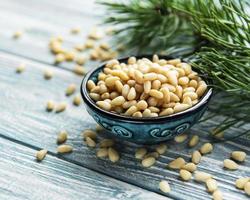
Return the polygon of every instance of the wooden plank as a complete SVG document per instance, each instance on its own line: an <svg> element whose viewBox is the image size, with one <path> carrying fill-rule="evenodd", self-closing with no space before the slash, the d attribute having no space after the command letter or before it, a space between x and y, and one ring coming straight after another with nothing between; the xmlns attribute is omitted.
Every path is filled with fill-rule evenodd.
<svg viewBox="0 0 250 200"><path fill-rule="evenodd" d="M1 29L0 38L0 50L25 57L34 60L50 64L54 64L54 55L51 54L48 48L48 44L51 37L61 35L64 39L63 46L67 49L71 49L78 43L84 44L86 37L90 30L100 22L101 18L99 17L103 11L95 2L94 0L89 1L73 0L75 1L59 0L51 1L47 0L39 2L32 0L26 0L22 1L14 0L9 0L7 1L0 1L0 25ZM78 35L74 35L70 34L70 29L74 27L80 27L83 31ZM13 33L18 30L23 30L24 32L23 36L17 40L13 39ZM66 62L60 65L62 68L71 69L75 64ZM95 62L88 62L85 66L95 65Z"/></svg>
<svg viewBox="0 0 250 200"><path fill-rule="evenodd" d="M195 149L188 149L186 143L178 145L173 142L168 142L169 149L167 153L162 156L157 160L156 165L148 169L144 169L134 157L134 153L138 145L131 143L117 141L117 148L121 153L121 160L115 165L104 159L97 159L95 155L95 150L87 148L82 142L81 133L85 128L94 128L95 124L82 106L78 108L72 106L71 102L72 98L65 98L64 91L67 85L73 82L80 84L80 78L69 72L60 70L55 68L55 77L51 80L45 81L42 76L42 72L47 66L32 62L28 62L27 70L22 74L18 75L14 73L15 67L22 60L13 56L4 54L0 54L1 65L0 72L0 88L1 94L0 108L1 112L0 119L0 135L14 139L28 145L36 147L49 149L51 154L56 155L56 148L57 146L55 142L58 131L64 129L68 130L70 135L68 143L74 146L74 151L72 154L60 156L60 158L97 171L152 191L159 192L158 185L159 181L166 178L170 183L172 192L166 196L178 199L208 199L212 197L207 193L204 185L192 181L184 183L178 177L178 171L167 170L165 166L170 161L180 156L184 157L187 162L190 158L190 153ZM247 197L243 192L236 189L234 185L236 178L243 176L249 176L250 170L250 163L249 156L247 156L247 161L240 166L239 170L235 171L228 171L223 169L222 164L223 159L228 158L231 150L244 150L249 155L250 151L249 147L250 141L246 139L238 139L232 142L220 143L215 145L214 153L203 157L201 164L200 163L197 169L213 174L216 180L218 180L220 189L223 192L225 199L231 199L238 200L247 199ZM69 107L65 112L57 114L45 112L45 104L48 99L69 102ZM218 122L218 118L196 126L192 129L192 133L200 134L202 143L209 140L206 137L208 129ZM147 147L152 150L154 147Z"/></svg>
<svg viewBox="0 0 250 200"><path fill-rule="evenodd" d="M57 158L48 154L40 164L34 158L35 150L7 140L0 138L0 145L1 149L0 156L0 167L1 171L0 176L0 194L1 200L8 199L28 200L45 199L55 200L84 199L127 199L166 199L165 197L142 189L132 185L122 182L71 163Z"/></svg>

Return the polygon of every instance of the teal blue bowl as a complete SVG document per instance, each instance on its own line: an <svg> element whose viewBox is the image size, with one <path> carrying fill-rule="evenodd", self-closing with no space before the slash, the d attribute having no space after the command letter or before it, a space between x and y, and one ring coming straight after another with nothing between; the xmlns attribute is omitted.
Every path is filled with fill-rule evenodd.
<svg viewBox="0 0 250 200"><path fill-rule="evenodd" d="M87 81L90 80L97 82L98 73L102 71L105 66L105 63L100 66L94 69L87 73L82 82L81 87L81 94L86 106L87 111L93 118L97 123L107 130L107 134L122 140L126 140L137 143L146 144L152 144L162 142L173 138L176 136L185 132L197 122L202 117L208 106L208 103L212 95L212 88L208 87L207 91L204 94L200 99L198 103L192 107L184 111L167 116L163 116L148 118L137 118L118 114L111 112L105 111L98 107L95 103L90 97L87 90ZM119 59L120 63L126 63L128 58ZM144 58L142 57L153 58L148 56L139 56L136 58ZM201 75L206 82L209 82L205 77ZM164 59L171 59L165 56Z"/></svg>

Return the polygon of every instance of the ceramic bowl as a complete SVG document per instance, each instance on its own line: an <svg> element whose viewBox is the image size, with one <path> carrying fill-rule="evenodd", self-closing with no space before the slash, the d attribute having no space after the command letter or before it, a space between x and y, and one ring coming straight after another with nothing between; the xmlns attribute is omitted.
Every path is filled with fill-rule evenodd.
<svg viewBox="0 0 250 200"><path fill-rule="evenodd" d="M87 111L94 119L100 125L107 130L107 134L114 136L123 140L127 140L132 142L146 144L152 144L157 143L171 139L178 135L183 133L195 124L203 115L207 108L210 99L212 94L212 88L208 88L197 104L190 108L184 111L167 116L162 116L150 118L136 118L122 115L106 111L98 107L95 103L90 97L87 90L87 81L91 79L95 82L97 82L98 73L104 69L105 63L100 66L88 72L84 78L81 85L81 94L86 106ZM128 58L119 59L120 62L126 63ZM151 59L153 56L137 56L137 58L145 57ZM172 59L166 56L160 58L168 59ZM202 78L207 82L206 78Z"/></svg>

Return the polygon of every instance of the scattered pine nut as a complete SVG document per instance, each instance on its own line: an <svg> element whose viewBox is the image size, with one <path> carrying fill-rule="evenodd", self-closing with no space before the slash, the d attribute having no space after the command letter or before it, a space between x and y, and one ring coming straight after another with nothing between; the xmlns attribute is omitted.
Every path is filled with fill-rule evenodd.
<svg viewBox="0 0 250 200"><path fill-rule="evenodd" d="M85 71L83 67L78 65L77 65L73 68L73 72L78 75L84 75L85 73Z"/></svg>
<svg viewBox="0 0 250 200"><path fill-rule="evenodd" d="M194 177L197 182L207 182L205 181L212 178L212 175L204 172L199 171L195 171L195 173Z"/></svg>
<svg viewBox="0 0 250 200"><path fill-rule="evenodd" d="M112 147L114 144L114 140L110 139L103 139L99 144L99 146L103 148Z"/></svg>
<svg viewBox="0 0 250 200"><path fill-rule="evenodd" d="M214 179L208 179L207 181L206 179L206 184L208 192L212 193L217 190L217 181Z"/></svg>
<svg viewBox="0 0 250 200"><path fill-rule="evenodd" d="M60 144L64 143L67 139L68 135L67 131L63 130L64 131L60 131L57 137L57 143Z"/></svg>
<svg viewBox="0 0 250 200"><path fill-rule="evenodd" d="M147 149L145 148L138 148L135 153L135 158L138 159L143 159L143 158L147 153Z"/></svg>
<svg viewBox="0 0 250 200"><path fill-rule="evenodd" d="M16 73L22 73L25 69L25 65L26 64L22 63L16 68Z"/></svg>
<svg viewBox="0 0 250 200"><path fill-rule="evenodd" d="M163 180L159 183L159 188L162 192L167 193L168 193L172 190L171 189L167 181Z"/></svg>
<svg viewBox="0 0 250 200"><path fill-rule="evenodd" d="M16 39L20 38L23 34L23 32L19 30L20 31L16 31L13 35L13 38Z"/></svg>
<svg viewBox="0 0 250 200"><path fill-rule="evenodd" d="M234 161L229 159L225 159L223 163L225 168L230 170L234 170L238 169L238 164L234 162Z"/></svg>
<svg viewBox="0 0 250 200"><path fill-rule="evenodd" d="M86 56L80 55L82 56L77 56L75 60L75 61L78 65L82 65L85 64L86 60L87 60Z"/></svg>
<svg viewBox="0 0 250 200"><path fill-rule="evenodd" d="M50 99L47 103L46 108L47 111L49 112L53 110L55 106L55 103L51 100Z"/></svg>
<svg viewBox="0 0 250 200"><path fill-rule="evenodd" d="M159 154L164 154L165 153L167 149L167 145L162 143L162 144L157 145L155 149Z"/></svg>
<svg viewBox="0 0 250 200"><path fill-rule="evenodd" d="M245 184L250 181L250 177L242 177L238 179L237 179L235 183L235 186L239 189L244 189Z"/></svg>
<svg viewBox="0 0 250 200"><path fill-rule="evenodd" d="M47 153L47 150L46 149L42 149L42 150L37 151L36 156L37 161L42 161L45 157Z"/></svg>
<svg viewBox="0 0 250 200"><path fill-rule="evenodd" d="M223 197L221 191L217 190L213 192L213 200L223 200Z"/></svg>
<svg viewBox="0 0 250 200"><path fill-rule="evenodd" d="M112 162L117 162L120 158L119 154L118 153L114 148L110 147L108 148L108 152L109 160Z"/></svg>
<svg viewBox="0 0 250 200"><path fill-rule="evenodd" d="M195 164L199 164L200 161L202 157L199 151L194 151L192 154L192 162Z"/></svg>
<svg viewBox="0 0 250 200"><path fill-rule="evenodd" d="M181 169L185 164L185 160L182 158L180 157L172 161L168 164L168 167L172 169Z"/></svg>
<svg viewBox="0 0 250 200"><path fill-rule="evenodd" d="M188 144L188 146L192 148L193 147L197 145L199 141L199 136L197 135L193 135L190 140Z"/></svg>
<svg viewBox="0 0 250 200"><path fill-rule="evenodd" d="M78 34L82 31L81 30L79 27L75 27L73 28L72 28L70 32L72 33L70 34Z"/></svg>
<svg viewBox="0 0 250 200"><path fill-rule="evenodd" d="M99 150L98 148L96 155L98 156L96 157L103 158L108 156L108 148L101 148Z"/></svg>
<svg viewBox="0 0 250 200"><path fill-rule="evenodd" d="M73 103L75 106L79 106L81 103L81 96L79 94L77 95L73 98Z"/></svg>
<svg viewBox="0 0 250 200"><path fill-rule="evenodd" d="M44 78L47 80L51 79L53 76L53 71L50 69L46 69L44 72Z"/></svg>
<svg viewBox="0 0 250 200"><path fill-rule="evenodd" d="M242 162L245 161L246 155L246 153L242 151L235 151L231 153L231 158L235 160L236 161Z"/></svg>
<svg viewBox="0 0 250 200"><path fill-rule="evenodd" d="M73 94L76 90L76 85L74 84L70 84L66 89L65 93L67 97L68 96L69 96Z"/></svg>
<svg viewBox="0 0 250 200"><path fill-rule="evenodd" d="M206 143L202 145L200 149L201 154L204 154L202 155L206 154L211 153L213 149L213 145L210 143Z"/></svg>
<svg viewBox="0 0 250 200"><path fill-rule="evenodd" d="M157 160L153 157L148 157L144 159L143 159L141 163L143 167L151 167L153 164L154 166L154 164L156 161Z"/></svg>
<svg viewBox="0 0 250 200"><path fill-rule="evenodd" d="M180 173L180 176L182 180L187 181L191 179L192 175L190 172L184 169L181 169L179 173Z"/></svg>
<svg viewBox="0 0 250 200"><path fill-rule="evenodd" d="M182 134L180 135L179 135L174 138L175 142L180 143L184 142L187 138L188 137L187 134Z"/></svg>
<svg viewBox="0 0 250 200"><path fill-rule="evenodd" d="M97 133L95 131L88 129L87 129L83 131L83 137L85 141L87 137L89 137L94 140L97 138Z"/></svg>
<svg viewBox="0 0 250 200"><path fill-rule="evenodd" d="M247 182L244 186L244 190L247 195L250 195L250 182Z"/></svg>
<svg viewBox="0 0 250 200"><path fill-rule="evenodd" d="M96 142L90 137L86 137L86 142L87 146L91 147L95 147L96 146Z"/></svg>
<svg viewBox="0 0 250 200"><path fill-rule="evenodd" d="M69 145L63 144L65 145L61 145L57 147L57 152L60 153L69 153L73 151L73 147Z"/></svg>
<svg viewBox="0 0 250 200"><path fill-rule="evenodd" d="M65 102L62 102L60 103L56 106L55 111L57 113L62 112L66 109L67 105Z"/></svg>
<svg viewBox="0 0 250 200"><path fill-rule="evenodd" d="M76 52L74 51L66 51L65 53L64 51L65 60L69 62L69 61L73 61L74 60L76 56Z"/></svg>
<svg viewBox="0 0 250 200"><path fill-rule="evenodd" d="M184 169L190 172L194 172L197 168L197 166L193 163L188 163L184 165L181 169Z"/></svg>
<svg viewBox="0 0 250 200"><path fill-rule="evenodd" d="M156 160L159 156L159 153L157 152L151 152L147 154L144 156L144 159L150 157L154 157Z"/></svg>
<svg viewBox="0 0 250 200"><path fill-rule="evenodd" d="M55 57L55 64L57 64L61 63L65 61L65 57L64 54L60 53L58 53Z"/></svg>

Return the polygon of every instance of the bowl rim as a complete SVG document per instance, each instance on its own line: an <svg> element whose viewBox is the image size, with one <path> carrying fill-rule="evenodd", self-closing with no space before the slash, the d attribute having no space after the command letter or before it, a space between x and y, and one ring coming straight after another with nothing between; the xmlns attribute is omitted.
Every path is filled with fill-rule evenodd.
<svg viewBox="0 0 250 200"><path fill-rule="evenodd" d="M188 115L193 112L197 111L206 104L207 104L211 97L213 92L213 88L208 85L208 89L206 91L200 99L197 104L183 111L169 115L165 116L151 117L142 117L138 118L130 116L122 115L104 110L97 106L93 100L91 99L87 90L87 82L94 73L102 68L104 68L106 64L109 61L105 61L107 62L104 62L100 65L94 68L87 73L83 79L81 83L80 88L81 95L85 103L86 104L92 108L96 110L103 115L105 115L111 118L115 118L116 119L129 121L133 123L145 123L154 121L155 122L169 121ZM141 55L137 56L133 56L138 59L145 58L152 58L153 55ZM117 59L119 62L123 62L127 61L130 56L126 56L126 57L119 58ZM175 59L171 56L158 56L162 59ZM203 80L205 80L207 84L208 83L210 82L206 76ZM199 74L199 70L195 70L198 71ZM206 74L201 74L204 75Z"/></svg>

